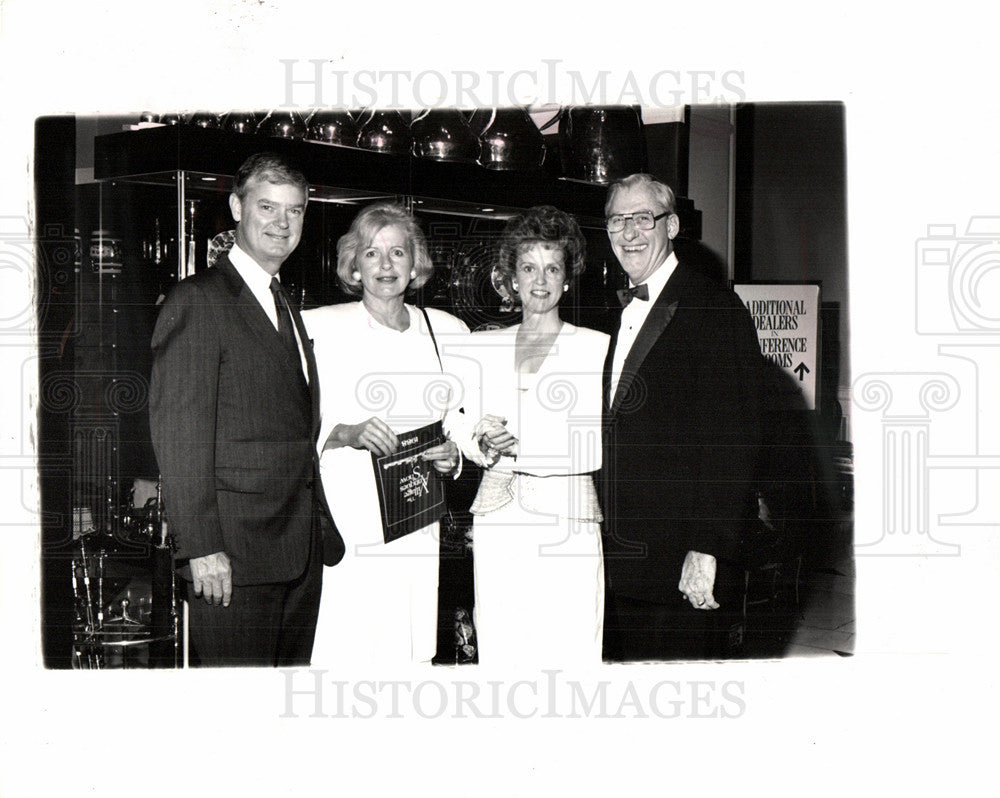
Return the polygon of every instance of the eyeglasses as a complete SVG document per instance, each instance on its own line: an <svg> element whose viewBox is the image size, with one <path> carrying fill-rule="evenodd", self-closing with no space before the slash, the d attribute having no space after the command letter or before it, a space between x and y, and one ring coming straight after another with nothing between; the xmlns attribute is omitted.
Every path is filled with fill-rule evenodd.
<svg viewBox="0 0 1000 798"><path fill-rule="evenodd" d="M649 211L642 211L631 214L618 214L610 216L606 218L606 227L608 232L613 233L619 232L623 230L628 220L632 220L636 228L640 230L649 230L654 228L657 220L670 215L669 211L656 215Z"/></svg>

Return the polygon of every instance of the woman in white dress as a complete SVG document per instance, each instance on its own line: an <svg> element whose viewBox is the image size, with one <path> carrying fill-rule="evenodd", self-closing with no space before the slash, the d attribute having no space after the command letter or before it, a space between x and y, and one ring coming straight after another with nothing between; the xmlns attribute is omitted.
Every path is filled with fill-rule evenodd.
<svg viewBox="0 0 1000 798"><path fill-rule="evenodd" d="M522 322L508 329L474 333L462 353L465 388L465 418L480 420L456 437L467 456L486 468L474 505L473 550L475 581L475 614L480 664L526 666L585 665L601 662L604 591L599 509L592 476L601 466L601 381L609 336L561 321L558 303L584 268L584 241L574 218L550 206L539 206L510 221L504 233L493 279L498 291L521 305Z"/></svg>
<svg viewBox="0 0 1000 798"><path fill-rule="evenodd" d="M437 348L469 333L463 321L431 308L425 312L404 302L405 294L425 284L433 268L422 232L413 217L400 206L386 202L364 208L338 243L337 276L343 288L361 301L323 307L302 314L314 346L321 388L320 472L331 510L346 546L345 558L336 568L325 571L312 663L348 671L376 666L390 668L432 660L436 649L439 531L437 522L385 544L371 454L383 456L397 451L403 433L443 419L456 394L456 381L443 374ZM459 466L458 448L449 439L422 454L441 475L454 474Z"/></svg>

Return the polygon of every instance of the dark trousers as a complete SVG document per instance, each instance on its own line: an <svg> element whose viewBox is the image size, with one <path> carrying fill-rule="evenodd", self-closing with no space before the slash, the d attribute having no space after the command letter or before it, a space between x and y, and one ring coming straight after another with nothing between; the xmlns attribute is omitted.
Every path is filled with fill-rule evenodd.
<svg viewBox="0 0 1000 798"><path fill-rule="evenodd" d="M311 656L319 607L322 579L322 564L319 533L314 532L309 561L304 573L292 582L257 585L234 585L230 606L210 605L200 596L195 596L191 582L186 584L189 609L190 660L192 667L277 667L308 666Z"/></svg>
<svg viewBox="0 0 1000 798"><path fill-rule="evenodd" d="M616 594L610 579L605 601L604 660L621 662L685 660L716 660L739 656L739 646L742 641L743 597L745 580L743 568L719 561L713 594L720 607L714 610L695 610L676 588L681 572L682 557L677 563L676 576L664 581L674 588L667 596L657 596L657 601Z"/></svg>

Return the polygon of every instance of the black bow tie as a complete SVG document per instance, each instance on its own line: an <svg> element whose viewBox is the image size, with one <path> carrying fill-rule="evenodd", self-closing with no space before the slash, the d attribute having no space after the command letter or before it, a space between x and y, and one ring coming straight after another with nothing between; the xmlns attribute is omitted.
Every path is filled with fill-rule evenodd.
<svg viewBox="0 0 1000 798"><path fill-rule="evenodd" d="M623 307L625 307L631 302L633 298L637 298L643 301L648 301L649 295L648 286L644 283L634 287L618 290L617 295Z"/></svg>

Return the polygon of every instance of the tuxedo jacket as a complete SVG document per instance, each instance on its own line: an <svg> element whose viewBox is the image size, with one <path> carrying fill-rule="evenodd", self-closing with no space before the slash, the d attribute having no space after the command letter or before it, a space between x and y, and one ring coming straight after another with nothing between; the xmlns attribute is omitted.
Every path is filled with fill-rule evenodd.
<svg viewBox="0 0 1000 798"><path fill-rule="evenodd" d="M324 561L332 565L344 549L329 512L318 475L319 386L312 346L296 309L291 312L305 351L309 381L307 385L298 363L290 359L273 324L225 254L213 267L176 284L160 311L152 341L154 359L150 392L150 416L153 445L161 475L168 527L174 538L179 561L223 551L231 560L234 585L290 582L305 572L315 525L323 533Z"/></svg>
<svg viewBox="0 0 1000 798"><path fill-rule="evenodd" d="M602 494L605 520L604 545L610 592L651 601L676 601L681 560L689 549L739 564L741 557L741 538L758 511L754 476L761 453L761 383L763 363L752 318L734 292L680 262L655 302L627 357L615 396L609 402L608 389L618 330L614 332L605 365Z"/></svg>

